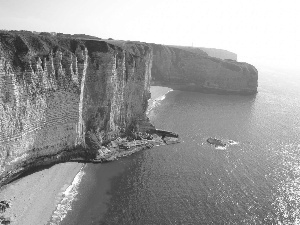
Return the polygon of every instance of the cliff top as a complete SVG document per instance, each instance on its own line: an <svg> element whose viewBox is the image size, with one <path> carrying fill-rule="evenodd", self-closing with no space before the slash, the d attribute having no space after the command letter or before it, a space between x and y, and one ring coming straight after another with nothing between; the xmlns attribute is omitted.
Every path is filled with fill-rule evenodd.
<svg viewBox="0 0 300 225"><path fill-rule="evenodd" d="M74 53L78 49L88 51L88 55L92 58L94 52L101 52L105 53L111 50L116 50L123 51L123 47L118 45L109 43L109 40L104 40L93 36L82 34L76 34L72 35L68 34L56 33L42 32L40 33L28 31L8 31L2 30L0 33L0 57L5 56L11 63L15 70L24 70L28 61L35 61L39 58L48 58L50 54L60 51L64 54ZM146 43L141 44L136 44L130 49L129 54L136 57L142 56L149 47Z"/></svg>
<svg viewBox="0 0 300 225"><path fill-rule="evenodd" d="M0 41L2 45L0 43L0 54L6 54L6 57L10 58L14 68L19 67L24 70L23 64L34 56L38 56L41 58L48 55L52 50L54 54L58 50L63 52L70 51L74 53L79 46L83 51L86 45L89 55L96 51L105 52L116 48L125 49L133 55L139 56L143 55L144 49L156 45L160 46L160 44L148 43L136 41L113 40L112 38L106 39L102 39L98 37L84 34L67 34L51 32L34 32L22 30L20 31L13 30L13 31L0 30ZM185 51L199 55L199 56L216 58L211 60L226 59L236 60L237 56L236 54L226 50L210 48L168 45L161 45Z"/></svg>
<svg viewBox="0 0 300 225"><path fill-rule="evenodd" d="M183 46L171 46L135 41L130 41L107 39L102 39L94 36L83 34L68 34L43 32L19 31L8 31L2 30L0 33L0 57L4 56L10 60L12 65L15 70L25 70L26 64L28 61L34 62L38 60L38 58L42 59L44 58L48 59L49 54L60 51L64 54L74 53L78 49L84 50L87 49L88 55L93 58L93 52L101 52L105 53L109 51L118 49L120 51L126 50L133 57L142 57L149 48L152 48L155 54L157 48L161 47L166 48L171 48L177 51L182 51L191 53L198 57L204 57L216 63L222 62L223 66L231 70L236 71L240 70L239 66L243 64L248 66L249 64L236 61L236 54L225 50L209 48L203 48ZM251 67L251 74L257 74L257 70Z"/></svg>

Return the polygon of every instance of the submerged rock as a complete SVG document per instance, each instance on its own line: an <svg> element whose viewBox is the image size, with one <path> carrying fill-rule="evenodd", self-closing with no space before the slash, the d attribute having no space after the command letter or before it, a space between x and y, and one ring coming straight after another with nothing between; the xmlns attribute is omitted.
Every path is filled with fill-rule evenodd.
<svg viewBox="0 0 300 225"><path fill-rule="evenodd" d="M8 208L10 208L10 206L9 202L5 201L6 200L1 200L0 203L0 211L1 213L6 212L4 211Z"/></svg>
<svg viewBox="0 0 300 225"><path fill-rule="evenodd" d="M207 142L210 144L215 145L215 147L220 147L218 146L222 147L225 147L226 145L226 143L224 143L220 140L215 138L212 138L211 137L207 139Z"/></svg>
<svg viewBox="0 0 300 225"><path fill-rule="evenodd" d="M167 137L165 138L164 139L165 143L168 144L172 144L179 143L179 142L178 138L172 137Z"/></svg>
<svg viewBox="0 0 300 225"><path fill-rule="evenodd" d="M11 222L10 218L5 218L4 216L0 216L0 222L1 224L5 224L6 225L11 223Z"/></svg>

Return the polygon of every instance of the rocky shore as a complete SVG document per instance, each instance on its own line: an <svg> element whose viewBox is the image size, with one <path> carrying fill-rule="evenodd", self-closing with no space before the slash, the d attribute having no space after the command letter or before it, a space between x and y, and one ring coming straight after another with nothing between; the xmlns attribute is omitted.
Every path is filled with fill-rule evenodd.
<svg viewBox="0 0 300 225"><path fill-rule="evenodd" d="M142 132L136 133L134 135L126 137L120 137L104 145L99 144L97 151L94 157L90 159L86 159L86 157L82 158L80 157L71 159L70 161L98 163L112 161L118 158L128 156L132 154L141 150L153 148L153 147L162 145L175 144L180 142L178 134L162 130L153 129L143 133Z"/></svg>
<svg viewBox="0 0 300 225"><path fill-rule="evenodd" d="M54 35L46 32L34 33L27 31L0 31L0 185L1 189L0 200L9 201L11 207L5 212L12 217L12 224L44 224L45 219L56 204L54 200L62 182L67 185L80 169L83 162L99 163L109 161L158 145L178 143L179 139L177 134L155 129L147 117L148 101L150 97L150 84L162 85L176 89L193 91L210 90L214 93L229 91L235 93L256 94L258 72L252 65L228 59L220 59L212 57L200 49L195 49L138 42L105 40L67 35ZM47 174L45 168L61 168ZM34 176L42 168L43 177ZM58 182L52 186L50 182ZM68 177L66 181L62 176ZM47 207L43 207L46 201Z"/></svg>
<svg viewBox="0 0 300 225"><path fill-rule="evenodd" d="M7 208L1 215L13 225L39 225L48 223L54 210L64 196L63 194L72 182L75 177L87 161L85 158L78 158L66 162L44 167L39 167L16 180L4 186L0 190L0 200L5 200L10 204L10 208ZM158 130L158 134L155 134L155 129L147 133L131 135L131 137L121 137L109 142L105 145L99 145L95 152L95 157L87 162L96 163L103 163L115 160L121 157L125 157L142 150L161 145L176 143L180 141L177 134L169 132ZM152 100L161 96L168 92L169 88L157 87L151 89Z"/></svg>

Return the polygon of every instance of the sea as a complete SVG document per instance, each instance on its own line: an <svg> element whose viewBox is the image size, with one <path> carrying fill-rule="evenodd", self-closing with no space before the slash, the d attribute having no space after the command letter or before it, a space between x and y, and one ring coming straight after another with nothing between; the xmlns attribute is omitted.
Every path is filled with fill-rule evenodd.
<svg viewBox="0 0 300 225"><path fill-rule="evenodd" d="M259 85L257 95L248 96L207 94L195 92L171 91L167 95L158 96L152 101L148 116L156 128L177 132L181 138L180 144L162 146L140 152L113 162L100 164L86 164L80 174L70 201L65 204L64 213L57 215L62 221L56 224L69 225L162 225L235 224L300 224L300 73L280 71L269 68L259 68ZM228 144L223 148L212 146L205 140L210 137L217 138Z"/></svg>

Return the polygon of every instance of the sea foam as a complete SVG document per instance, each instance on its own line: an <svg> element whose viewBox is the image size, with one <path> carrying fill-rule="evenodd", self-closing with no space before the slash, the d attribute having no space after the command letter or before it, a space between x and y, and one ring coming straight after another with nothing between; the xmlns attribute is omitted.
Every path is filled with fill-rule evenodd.
<svg viewBox="0 0 300 225"><path fill-rule="evenodd" d="M84 169L85 165L83 165L80 170L74 178L71 185L67 187L67 188L63 193L62 195L63 197L59 204L57 205L56 209L52 215L49 225L56 225L60 223L66 216L69 210L70 211L72 208L72 203L75 199L78 193L78 188L83 176L85 173L83 169Z"/></svg>
<svg viewBox="0 0 300 225"><path fill-rule="evenodd" d="M166 98L166 95L170 92L174 90L171 90L173 89L169 90L164 94L154 99L150 99L148 102L148 107L146 113L148 115L152 109L153 109L160 105L162 101Z"/></svg>

